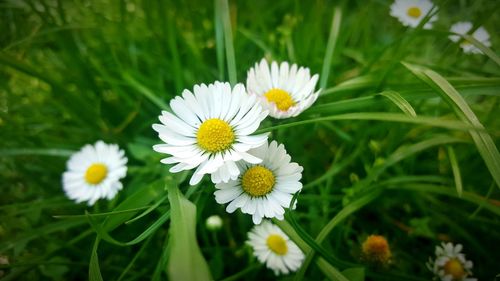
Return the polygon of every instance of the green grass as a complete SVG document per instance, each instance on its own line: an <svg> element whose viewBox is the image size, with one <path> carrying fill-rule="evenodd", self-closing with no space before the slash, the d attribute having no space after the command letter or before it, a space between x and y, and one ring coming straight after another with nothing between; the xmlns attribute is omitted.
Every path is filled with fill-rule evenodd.
<svg viewBox="0 0 500 281"><path fill-rule="evenodd" d="M497 273L500 214L500 122L498 117L500 88L499 45L500 4L493 1L436 1L439 18L432 30L406 28L388 14L391 1L225 1L85 1L12 0L0 3L0 179L0 257L7 257L10 264L0 265L2 280L169 280L168 268L186 266L185 274L201 279L211 275L215 280L273 280L275 275L257 261L244 241L253 224L250 217L239 212L229 214L213 200L214 185L207 179L193 188L187 183L191 173L170 174L151 147L160 141L151 127L162 110L169 110L169 100L194 85L220 80L245 84L247 70L262 58L297 63L320 75L321 96L311 108L294 119L266 120L259 129L285 145L293 160L303 166L303 189L296 197L297 209L286 214L286 221L276 221L307 255L303 268L279 280L430 280L432 275L424 265L442 240L463 244L466 257L474 262L474 276L481 280L493 280ZM60 180L68 157L83 145L101 139L125 149L129 162L123 190L111 201L101 200L91 207L65 199ZM486 55L468 55L448 39L450 24L466 20L485 27L491 35L491 49L471 39ZM361 243L369 234L382 234L388 239L394 258L388 267L373 266L360 259ZM205 219L216 213L224 219L223 229L214 233L205 228Z"/></svg>

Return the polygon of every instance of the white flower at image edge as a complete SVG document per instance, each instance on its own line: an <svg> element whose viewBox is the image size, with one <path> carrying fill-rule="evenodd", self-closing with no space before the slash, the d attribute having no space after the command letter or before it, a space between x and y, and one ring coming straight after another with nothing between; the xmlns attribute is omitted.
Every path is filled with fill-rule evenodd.
<svg viewBox="0 0 500 281"><path fill-rule="evenodd" d="M261 162L262 160L246 152L252 148L260 146L267 141L267 134L255 135L250 135L257 130L261 122L268 114L256 101L255 97L247 95L243 84L237 84L232 90L229 83L216 82L208 85L203 84L194 86L194 94L188 90L184 90L181 97L176 97L169 102L173 113L163 111L159 119L162 124L154 124L153 128L164 143L153 146L154 150L161 153L169 154L170 156L160 161L165 164L177 164L170 168L170 172L175 173L185 170L196 169L190 180L191 185L199 184L204 174L210 174L213 183L227 182L238 177L240 171L234 162L242 160L256 164Z"/></svg>
<svg viewBox="0 0 500 281"><path fill-rule="evenodd" d="M119 149L118 145L114 144L107 144L102 141L98 141L93 145L87 144L79 151L73 154L67 162L67 169L63 174L62 182L64 191L69 198L79 203L87 201L88 205L93 205L98 199L105 198L109 200L114 198L118 191L124 188L120 180L126 176L127 168L127 159L123 150Z"/></svg>
<svg viewBox="0 0 500 281"><path fill-rule="evenodd" d="M398 19L404 26L417 27L421 21L432 8L433 4L430 0L395 0L390 7L390 15ZM426 30L432 28L432 23L438 19L437 15L433 15L423 26Z"/></svg>
<svg viewBox="0 0 500 281"><path fill-rule="evenodd" d="M299 67L295 63L290 67L288 62L282 62L280 66L273 60L270 67L265 59L261 59L260 63L256 63L254 67L249 70L247 74L247 89L249 94L258 96L263 106L269 110L269 116L280 119L284 118L295 117L308 108L315 102L318 97L321 90L314 92L319 76L316 74L311 77L309 68Z"/></svg>
<svg viewBox="0 0 500 281"><path fill-rule="evenodd" d="M473 262L466 260L465 255L461 252L462 248L461 244L454 245L451 243L445 243L443 242L441 246L436 246L435 252L436 258L433 262L432 258L427 264L427 266L441 281L477 281L477 278L469 278L472 273Z"/></svg>
<svg viewBox="0 0 500 281"><path fill-rule="evenodd" d="M216 184L215 199L219 204L224 204L230 202L226 208L227 212L231 213L240 208L243 213L251 214L254 224L259 224L264 217L269 218L277 218L282 220L285 211L284 208L288 208L294 194L302 189L301 179L303 168L296 163L292 162L283 145L278 145L276 141L272 141L269 145L266 143L259 147L249 151L254 157L262 159L261 163L256 165L247 163L241 161L237 163L238 167L241 172L241 176L234 180L231 180L227 183L222 183Z"/></svg>
<svg viewBox="0 0 500 281"><path fill-rule="evenodd" d="M247 244L251 246L254 254L260 262L266 265L269 269L273 270L276 275L283 274L287 274L291 272L295 272L302 265L304 258L304 254L298 247L280 228L266 220L259 225L255 225L253 229L248 234L248 239Z"/></svg>
<svg viewBox="0 0 500 281"><path fill-rule="evenodd" d="M460 47L463 49L464 53L482 54L482 51L471 43L467 41L461 37L457 35L450 35L449 39L454 42L460 42ZM471 35L472 37L487 47L491 47L490 36L488 32L482 27L478 27ZM473 25L471 22L457 22L451 26L450 31L451 32L462 35L466 34L472 29Z"/></svg>

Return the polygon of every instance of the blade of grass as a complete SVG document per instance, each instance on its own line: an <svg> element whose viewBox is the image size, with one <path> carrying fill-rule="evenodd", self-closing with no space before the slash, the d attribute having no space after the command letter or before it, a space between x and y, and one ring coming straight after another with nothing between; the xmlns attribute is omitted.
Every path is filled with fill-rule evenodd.
<svg viewBox="0 0 500 281"><path fill-rule="evenodd" d="M233 43L233 39L231 23L230 18L230 12L229 7L228 0L215 0L220 2L217 6L220 10L218 13L222 18L224 34L224 38L226 53L229 80L230 84L234 86L237 82L237 78L236 63L234 48Z"/></svg>
<svg viewBox="0 0 500 281"><path fill-rule="evenodd" d="M454 150L452 146L448 146L447 149L450 162L450 166L451 165L455 183L456 188L458 196L461 197L463 188L461 176L460 169Z"/></svg>
<svg viewBox="0 0 500 281"><path fill-rule="evenodd" d="M323 61L323 64L320 81L320 88L325 88L327 84L330 71L331 67L331 63L333 55L338 39L342 16L342 12L340 7L335 7L333 14L331 27L329 36L326 48L325 57Z"/></svg>
<svg viewBox="0 0 500 281"><path fill-rule="evenodd" d="M224 61L224 35L222 17L220 4L222 2L218 0L214 0L214 12L215 34L215 44L216 50L217 64L219 72L218 80L223 81L224 79L225 68Z"/></svg>
<svg viewBox="0 0 500 281"><path fill-rule="evenodd" d="M92 281L103 281L103 278L101 274L99 264L97 251L98 247L100 241L98 237L96 237L93 247L91 255L91 257L89 265L89 280Z"/></svg>
<svg viewBox="0 0 500 281"><path fill-rule="evenodd" d="M71 150L61 149L42 149L20 148L13 148L11 149L0 149L0 156L14 156L35 155L50 156L67 157L71 156L75 151Z"/></svg>
<svg viewBox="0 0 500 281"><path fill-rule="evenodd" d="M454 87L445 79L437 73L429 69L403 62L402 63L405 67L409 69L412 73L439 93L455 112L459 119L466 123L482 130L470 130L469 132L478 150L497 185L500 189L500 154L491 137L484 129L484 127L474 113L467 103Z"/></svg>
<svg viewBox="0 0 500 281"><path fill-rule="evenodd" d="M472 125L456 120L450 120L439 118L423 116L411 117L404 114L380 112L362 112L360 113L351 113L322 117L313 118L306 120L302 120L259 129L257 133L269 132L274 130L287 128L320 122L342 120L371 120L393 122L397 122L410 123L445 128L449 129L468 130L474 129L477 130L484 130L484 128L476 128Z"/></svg>
<svg viewBox="0 0 500 281"><path fill-rule="evenodd" d="M458 34L456 34L462 36L463 38L474 45L479 49L485 54L498 65L500 66L500 58L496 53L476 39L472 36L468 34L462 34L464 35Z"/></svg>
<svg viewBox="0 0 500 281"><path fill-rule="evenodd" d="M165 110L170 108L163 100L154 94L152 90L148 89L148 88L137 81L129 74L127 73L123 73L123 78L130 86L136 90L150 101L161 109Z"/></svg>
<svg viewBox="0 0 500 281"><path fill-rule="evenodd" d="M385 91L379 94L383 96L390 100L403 111L407 115L412 117L416 117L417 115L415 111L409 102L403 98L400 94L394 91Z"/></svg>

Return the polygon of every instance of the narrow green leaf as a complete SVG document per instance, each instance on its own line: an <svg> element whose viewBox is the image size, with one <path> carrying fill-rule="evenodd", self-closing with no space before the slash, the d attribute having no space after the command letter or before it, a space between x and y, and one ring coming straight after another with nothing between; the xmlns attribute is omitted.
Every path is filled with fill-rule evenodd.
<svg viewBox="0 0 500 281"><path fill-rule="evenodd" d="M233 86L237 83L237 77L235 53L234 51L232 30L230 18L230 12L229 7L228 0L215 0L220 3L215 7L221 9L218 13L222 18L223 25L225 46L226 52L226 56L228 69L229 79L230 84Z"/></svg>
<svg viewBox="0 0 500 281"><path fill-rule="evenodd" d="M100 240L97 236L96 238L93 247L91 255L91 257L89 265L89 280L92 281L103 281L103 279L100 270L97 251Z"/></svg>
<svg viewBox="0 0 500 281"><path fill-rule="evenodd" d="M327 44L321 75L320 82L320 88L325 88L327 83L331 67L331 63L335 47L338 40L339 33L341 22L342 17L342 13L340 7L335 7L334 9L329 37Z"/></svg>
<svg viewBox="0 0 500 281"><path fill-rule="evenodd" d="M20 148L13 148L11 149L0 149L0 156L17 156L34 155L49 156L68 157L72 155L75 151L71 150L61 149L42 149Z"/></svg>
<svg viewBox="0 0 500 281"><path fill-rule="evenodd" d="M168 195L171 206L172 215L170 229L171 233L170 242L170 251L167 269L169 280L174 281L179 281L190 280L194 281L201 280L212 280L208 265L203 256L197 242L196 233L196 206L185 198L180 192L176 185L170 185Z"/></svg>
<svg viewBox="0 0 500 281"><path fill-rule="evenodd" d="M412 117L416 117L417 115L415 111L409 102L403 98L400 94L394 91L385 91L379 94L383 96L390 100L403 111L407 115Z"/></svg>
<svg viewBox="0 0 500 281"><path fill-rule="evenodd" d="M484 130L484 128L476 128L472 125L456 120L451 120L447 119L423 116L410 117L404 114L380 112L363 112L359 113L349 113L323 117L311 118L310 119L286 123L270 127L259 129L256 133L262 133L276 130L320 122L342 120L373 120L391 122L395 122L410 123L450 129L465 130Z"/></svg>
<svg viewBox="0 0 500 281"><path fill-rule="evenodd" d="M474 45L479 49L485 54L498 65L500 66L500 57L492 50L477 40L472 36L468 34L462 34L464 35L458 34L459 35L463 37L466 40Z"/></svg>
<svg viewBox="0 0 500 281"><path fill-rule="evenodd" d="M454 87L445 79L437 73L429 69L419 66L414 65L403 62L401 63L420 79L439 93L442 97L452 108L459 119L466 123L480 130L468 130L476 146L486 165L497 185L500 189L500 154L491 137L486 131L481 123L467 103Z"/></svg>
<svg viewBox="0 0 500 281"><path fill-rule="evenodd" d="M222 18L221 14L220 1L218 0L214 0L214 12L215 34L215 44L216 50L217 64L219 72L218 80L223 81L224 79L225 68L224 61L224 35Z"/></svg>
<svg viewBox="0 0 500 281"><path fill-rule="evenodd" d="M455 154L453 147L449 146L447 147L448 153L448 154L454 177L457 193L461 198L462 194L462 190L463 190L461 175L459 165L457 160Z"/></svg>

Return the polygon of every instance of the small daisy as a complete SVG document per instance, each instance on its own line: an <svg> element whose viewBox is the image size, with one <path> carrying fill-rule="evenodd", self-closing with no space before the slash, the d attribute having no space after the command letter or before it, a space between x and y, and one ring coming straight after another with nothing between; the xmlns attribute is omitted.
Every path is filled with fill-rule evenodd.
<svg viewBox="0 0 500 281"><path fill-rule="evenodd" d="M390 9L390 15L396 18L405 26L416 27L431 9L433 7L433 3L429 0L395 0ZM430 29L432 27L432 23L438 19L437 15L434 15L425 23L423 27L426 29Z"/></svg>
<svg viewBox="0 0 500 281"><path fill-rule="evenodd" d="M114 144L107 144L102 141L97 141L93 146L89 144L85 145L81 150L73 154L67 162L67 170L64 172L62 181L64 190L67 196L71 199L79 203L87 200L89 206L94 204L98 199L103 198L112 199L123 186L120 180L125 177L127 170L127 158L123 150L119 149L118 145Z"/></svg>
<svg viewBox="0 0 500 281"><path fill-rule="evenodd" d="M248 152L257 158L262 159L261 163L257 165L248 163L241 161L237 163L238 167L241 172L241 176L226 183L222 183L216 184L215 199L220 204L224 204L230 202L225 210L230 213L240 208L243 213L251 214L254 224L259 224L264 217L269 218L277 218L282 220L285 211L284 208L288 208L294 194L302 189L301 179L303 168L296 163L292 162L283 145L278 145L276 141L272 141L269 145L267 143Z"/></svg>
<svg viewBox="0 0 500 281"><path fill-rule="evenodd" d="M472 44L464 39L463 39L458 35L450 35L449 39L454 42L460 42L460 47L463 49L464 53L482 54L482 51ZM474 31L471 36L489 48L491 46L490 37L489 33L482 27L480 27ZM451 32L462 35L466 34L472 29L473 25L471 22L458 22L451 26L450 31Z"/></svg>
<svg viewBox="0 0 500 281"><path fill-rule="evenodd" d="M259 128L260 122L269 114L256 102L256 98L247 94L243 85L238 83L232 90L229 83L216 82L208 85L203 84L194 86L194 94L188 90L184 90L181 97L175 98L169 103L173 113L163 111L159 119L162 124L154 124L153 128L165 144L159 144L152 147L155 151L172 155L160 161L165 164L177 164L170 168L170 172L175 173L185 170L196 169L190 181L191 186L200 182L204 174L211 174L211 178L214 183L227 182L238 177L239 171L235 162L241 160L256 164L262 160L246 152L252 148L258 147L267 141L267 134L249 136Z"/></svg>
<svg viewBox="0 0 500 281"><path fill-rule="evenodd" d="M248 234L248 239L247 243L253 248L254 254L261 263L265 263L268 268L273 270L276 275L285 274L296 271L302 264L304 259L304 254L298 247L280 228L268 221L264 221L259 225L255 225L252 230Z"/></svg>
<svg viewBox="0 0 500 281"><path fill-rule="evenodd" d="M363 258L370 262L382 264L387 264L390 260L391 256L391 252L386 238L380 235L370 235L365 240L362 245L362 252Z"/></svg>
<svg viewBox="0 0 500 281"><path fill-rule="evenodd" d="M263 106L269 110L269 115L275 118L282 119L296 116L311 106L316 100L321 90L314 92L315 87L319 76L316 74L311 77L309 68L299 67L294 63L290 68L288 62L282 62L278 68L278 63L273 61L270 68L265 59L261 59L260 63L256 63L254 67L249 70L247 76L247 89L249 94L258 96Z"/></svg>
<svg viewBox="0 0 500 281"><path fill-rule="evenodd" d="M206 219L206 228L211 231L216 231L222 228L223 222L221 217L217 215L212 215Z"/></svg>
<svg viewBox="0 0 500 281"><path fill-rule="evenodd" d="M435 250L436 260L430 259L429 263L427 263L427 267L434 273L436 277L443 281L476 281L476 278L467 278L472 274L471 270L474 264L470 261L466 260L465 255L461 253L462 247L461 243L454 246L452 243L445 243L443 242L441 247L437 245Z"/></svg>

